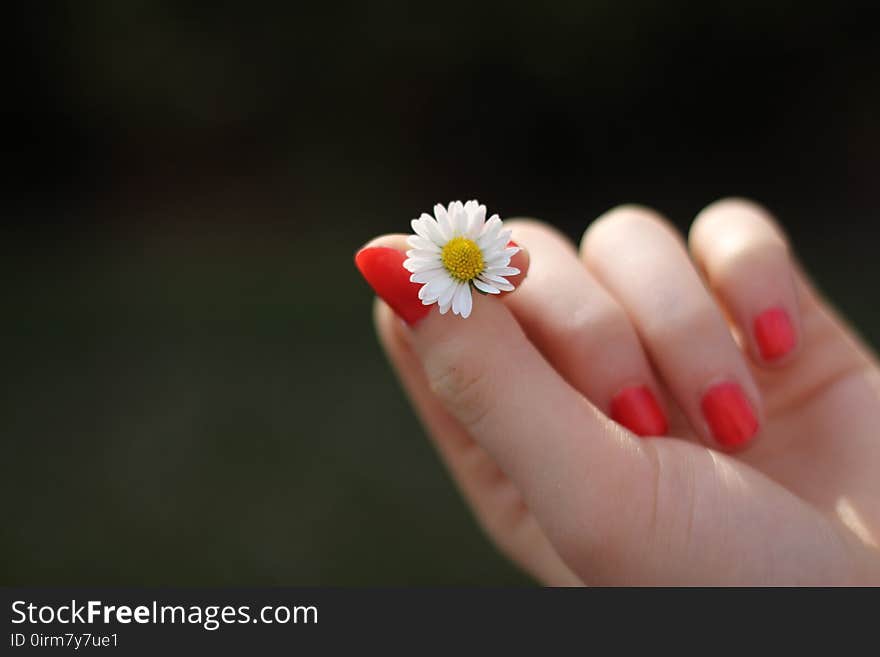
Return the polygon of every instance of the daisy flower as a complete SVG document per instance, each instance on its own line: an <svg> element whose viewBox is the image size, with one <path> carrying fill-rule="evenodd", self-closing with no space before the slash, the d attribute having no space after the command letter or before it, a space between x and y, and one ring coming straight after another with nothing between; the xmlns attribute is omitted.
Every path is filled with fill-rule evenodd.
<svg viewBox="0 0 880 657"><path fill-rule="evenodd" d="M438 304L440 313L444 314L450 310L465 319L470 315L472 308L472 287L482 294L499 294L503 291L511 291L515 288L505 277L519 274L521 270L509 266L511 258L521 249L509 245L511 231L503 229L503 224L497 214L486 220L486 207L475 200L463 204L458 200L445 207L440 204L434 205L434 217L424 212L419 219L412 220L411 225L416 234L409 237L407 241L412 248L406 252L407 257L402 266L411 273L410 281L422 284L418 295L424 305Z"/></svg>

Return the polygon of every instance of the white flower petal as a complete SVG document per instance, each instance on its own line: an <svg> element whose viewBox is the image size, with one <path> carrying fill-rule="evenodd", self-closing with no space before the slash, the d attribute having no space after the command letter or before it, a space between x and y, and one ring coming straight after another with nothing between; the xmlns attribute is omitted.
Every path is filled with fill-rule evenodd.
<svg viewBox="0 0 880 657"><path fill-rule="evenodd" d="M402 262L403 267L412 273L414 273L428 269L436 268L438 261L434 259L415 258L409 257Z"/></svg>
<svg viewBox="0 0 880 657"><path fill-rule="evenodd" d="M427 239L427 233L424 228L422 224L421 219L411 219L411 226L416 236L420 236Z"/></svg>
<svg viewBox="0 0 880 657"><path fill-rule="evenodd" d="M484 258L491 258L499 256L505 254L506 244L497 242L495 244L483 249Z"/></svg>
<svg viewBox="0 0 880 657"><path fill-rule="evenodd" d="M484 282L478 278L472 281L473 285L479 290L485 293L490 294L499 294L500 290L492 284Z"/></svg>
<svg viewBox="0 0 880 657"><path fill-rule="evenodd" d="M460 226L462 222L462 213L455 209L453 211L448 213L450 223L450 227L452 232L452 237L460 236Z"/></svg>
<svg viewBox="0 0 880 657"><path fill-rule="evenodd" d="M431 239L426 219L434 220L424 212L420 217L411 221L411 224L415 233L420 236L426 239Z"/></svg>
<svg viewBox="0 0 880 657"><path fill-rule="evenodd" d="M462 284L461 288L456 293L456 297L458 297L459 309L459 314L461 317L466 319L471 314L472 308L472 294L470 286L467 284Z"/></svg>
<svg viewBox="0 0 880 657"><path fill-rule="evenodd" d="M442 247L451 237L446 230L450 220L446 210L442 205L438 204L434 208L434 213L436 217L434 224L436 228L436 236L435 243L442 248Z"/></svg>
<svg viewBox="0 0 880 657"><path fill-rule="evenodd" d="M490 282L501 282L507 280L503 276L491 274L485 271L479 275L479 278L485 281Z"/></svg>
<svg viewBox="0 0 880 657"><path fill-rule="evenodd" d="M421 229L420 235L433 242L440 236L438 228L437 229L438 223L434 217L427 213L422 213L417 221L419 222Z"/></svg>
<svg viewBox="0 0 880 657"><path fill-rule="evenodd" d="M447 308L451 305L453 297L457 289L457 285L451 285L439 296L437 302L441 307L446 306Z"/></svg>
<svg viewBox="0 0 880 657"><path fill-rule="evenodd" d="M511 276L519 274L520 270L517 268L504 266L506 267L487 267L484 273L491 275L500 276Z"/></svg>
<svg viewBox="0 0 880 657"><path fill-rule="evenodd" d="M507 256L502 255L485 261L485 267L484 271L490 269L496 269L501 267L505 267L509 266L510 260Z"/></svg>
<svg viewBox="0 0 880 657"><path fill-rule="evenodd" d="M453 280L448 275L433 278L431 281L422 286L418 294L419 298L423 300L423 302L427 301L432 303L436 301L443 292L450 286L455 284Z"/></svg>
<svg viewBox="0 0 880 657"><path fill-rule="evenodd" d="M435 208L435 213L437 216L437 222L440 234L443 240L441 244L444 244L454 237L454 226L453 222L454 212L450 205L450 210L445 210L438 204Z"/></svg>
<svg viewBox="0 0 880 657"><path fill-rule="evenodd" d="M485 258L486 257L491 257L498 254L502 253L506 246L497 241L493 243L485 246L481 248Z"/></svg>
<svg viewBox="0 0 880 657"><path fill-rule="evenodd" d="M497 271L501 269L510 267L510 259L503 255L502 257L491 260L485 261L484 271L504 276L512 274L502 274Z"/></svg>
<svg viewBox="0 0 880 657"><path fill-rule="evenodd" d="M431 251L423 249L414 249L406 250L407 257L417 260L422 260L439 263L442 262L441 253L438 251Z"/></svg>
<svg viewBox="0 0 880 657"><path fill-rule="evenodd" d="M497 238L502 226L502 223L498 215L493 215L485 224L482 232L476 241L479 246L484 249L492 244Z"/></svg>
<svg viewBox="0 0 880 657"><path fill-rule="evenodd" d="M507 247L510 242L512 231L508 230L502 230L495 239L485 245L486 250L499 250Z"/></svg>
<svg viewBox="0 0 880 657"><path fill-rule="evenodd" d="M437 253L442 249L430 239L419 235L412 235L407 238L407 244L412 247L419 250Z"/></svg>
<svg viewBox="0 0 880 657"><path fill-rule="evenodd" d="M499 276L492 276L490 277L483 273L478 279L496 287L501 291L511 291L516 288L503 277Z"/></svg>
<svg viewBox="0 0 880 657"><path fill-rule="evenodd" d="M433 269L423 270L413 273L410 277L410 281L415 283L426 284L438 277L448 277L448 273L443 267Z"/></svg>
<svg viewBox="0 0 880 657"><path fill-rule="evenodd" d="M520 249L518 248L511 247L501 251L486 255L484 259L486 267L499 266L507 266L512 258Z"/></svg>
<svg viewBox="0 0 880 657"><path fill-rule="evenodd" d="M451 297L447 302L443 303L438 302L439 308L439 312L442 314L446 314L450 310L452 301Z"/></svg>
<svg viewBox="0 0 880 657"><path fill-rule="evenodd" d="M455 292L453 296L452 301L451 307L453 314L459 314L459 309L460 299L459 294L460 288L465 284L458 283L455 288Z"/></svg>
<svg viewBox="0 0 880 657"><path fill-rule="evenodd" d="M426 213L421 214L421 222L428 239L441 249L446 241L443 236L438 223L435 219Z"/></svg>
<svg viewBox="0 0 880 657"><path fill-rule="evenodd" d="M477 204L470 216L467 231L467 236L471 239L475 240L480 234L483 228L485 222L486 206Z"/></svg>

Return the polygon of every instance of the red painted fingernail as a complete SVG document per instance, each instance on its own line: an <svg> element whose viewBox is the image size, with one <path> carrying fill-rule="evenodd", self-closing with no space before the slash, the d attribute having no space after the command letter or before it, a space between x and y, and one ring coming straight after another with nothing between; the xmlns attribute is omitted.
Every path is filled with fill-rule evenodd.
<svg viewBox="0 0 880 657"><path fill-rule="evenodd" d="M753 326L754 333L761 357L767 361L776 360L784 356L792 350L796 343L796 334L788 313L780 307L774 307L763 312L755 318Z"/></svg>
<svg viewBox="0 0 880 657"><path fill-rule="evenodd" d="M667 434L668 422L664 413L650 389L645 386L634 386L622 390L615 395L611 401L610 409L612 419L639 436L659 436Z"/></svg>
<svg viewBox="0 0 880 657"><path fill-rule="evenodd" d="M758 429L758 422L750 404L739 385L732 382L724 382L712 386L704 395L701 402L701 409L717 442L724 447L731 448L742 446L754 436Z"/></svg>
<svg viewBox="0 0 880 657"><path fill-rule="evenodd" d="M359 251L355 256L355 263L360 272L379 297L383 299L397 315L411 326L426 316L430 311L430 307L423 305L418 297L420 285L409 280L411 275L402 265L407 256L402 252L389 247L367 247Z"/></svg>

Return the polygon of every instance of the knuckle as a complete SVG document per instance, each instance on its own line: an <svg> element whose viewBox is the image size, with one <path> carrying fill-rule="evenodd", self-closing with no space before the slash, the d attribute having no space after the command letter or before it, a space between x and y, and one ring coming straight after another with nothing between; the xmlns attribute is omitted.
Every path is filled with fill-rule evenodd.
<svg viewBox="0 0 880 657"><path fill-rule="evenodd" d="M476 359L461 358L447 352L440 352L425 360L425 366L430 388L452 414L466 427L473 428L489 415L493 404L488 370Z"/></svg>

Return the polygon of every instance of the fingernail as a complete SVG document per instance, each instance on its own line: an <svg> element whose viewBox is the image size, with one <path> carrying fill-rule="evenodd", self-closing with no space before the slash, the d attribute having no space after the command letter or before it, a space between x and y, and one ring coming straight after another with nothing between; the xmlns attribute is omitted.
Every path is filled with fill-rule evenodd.
<svg viewBox="0 0 880 657"><path fill-rule="evenodd" d="M724 382L712 386L704 395L701 402L701 408L712 434L719 444L728 448L735 448L743 445L755 435L758 429L758 422L750 404L739 385L732 382Z"/></svg>
<svg viewBox="0 0 880 657"><path fill-rule="evenodd" d="M668 422L664 413L650 389L645 386L633 386L620 391L612 398L610 408L612 419L639 436L659 436L667 434Z"/></svg>
<svg viewBox="0 0 880 657"><path fill-rule="evenodd" d="M430 307L422 304L418 296L420 285L409 280L411 274L402 265L407 256L402 252L389 247L367 247L360 250L355 256L355 263L360 272L376 293L402 319L411 326L426 316L430 311Z"/></svg>
<svg viewBox="0 0 880 657"><path fill-rule="evenodd" d="M792 350L796 343L796 334L788 313L780 307L776 307L764 311L754 319L753 330L761 357L767 361L776 360L784 356Z"/></svg>

